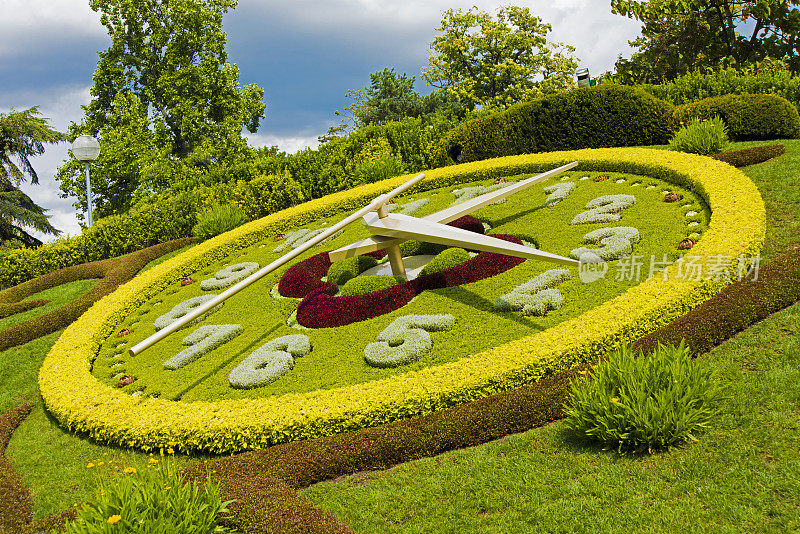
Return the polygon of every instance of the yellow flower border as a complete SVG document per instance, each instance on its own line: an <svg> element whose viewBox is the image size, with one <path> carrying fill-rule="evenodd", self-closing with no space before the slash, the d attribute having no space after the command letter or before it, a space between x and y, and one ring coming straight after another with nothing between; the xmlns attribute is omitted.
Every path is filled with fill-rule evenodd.
<svg viewBox="0 0 800 534"><path fill-rule="evenodd" d="M100 301L63 332L47 356L39 373L39 385L46 407L64 427L99 440L152 451L174 441L181 449L226 453L269 446L277 443L332 434L426 413L516 387L606 353L675 319L719 291L727 282L679 280L675 264L668 269L668 281L656 276L587 312L547 330L444 365L355 386L269 398L186 403L146 397L134 397L98 382L89 371L100 344L120 321L149 298L187 274L274 234L324 216L354 209L409 178L402 176L327 196L262 218L197 246L139 276ZM436 169L427 173L421 189L529 172L536 172L575 160L580 162L579 170L616 171L652 176L693 190L707 202L712 213L708 229L691 253L711 262L715 255L756 255L761 249L765 237L766 215L763 201L755 185L739 170L710 158L652 149L626 148L622 149L591 149L507 157Z"/></svg>

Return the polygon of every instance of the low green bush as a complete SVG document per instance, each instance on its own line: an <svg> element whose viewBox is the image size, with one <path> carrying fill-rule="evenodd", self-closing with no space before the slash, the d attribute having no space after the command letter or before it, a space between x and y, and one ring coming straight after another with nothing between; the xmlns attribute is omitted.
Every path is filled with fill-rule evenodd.
<svg viewBox="0 0 800 534"><path fill-rule="evenodd" d="M709 155L713 158L728 163L733 166L740 167L762 163L785 153L785 147L781 144L775 144L723 152Z"/></svg>
<svg viewBox="0 0 800 534"><path fill-rule="evenodd" d="M340 288L340 296L348 296L364 294L373 292L397 285L399 282L395 277L387 275L366 275L362 276L358 276L349 280Z"/></svg>
<svg viewBox="0 0 800 534"><path fill-rule="evenodd" d="M448 133L439 144L437 164L443 165L518 154L587 148L634 146L666 143L672 130L672 105L637 88L619 85L608 84L592 87L582 87L533 101L520 103L507 109L463 122Z"/></svg>
<svg viewBox="0 0 800 534"><path fill-rule="evenodd" d="M226 232L232 230L246 222L246 218L244 212L236 204L219 204L213 206L208 210L198 215L197 222L192 230L192 234L196 237L202 240L206 240Z"/></svg>
<svg viewBox="0 0 800 534"><path fill-rule="evenodd" d="M734 140L756 140L800 137L800 116L796 107L783 97L772 95L739 94L711 97L675 108L673 114L676 123L687 123L693 119L709 119L718 115L726 124L730 138Z"/></svg>
<svg viewBox="0 0 800 534"><path fill-rule="evenodd" d="M728 146L729 142L727 134L727 129L723 121L719 117L715 116L710 119L694 119L687 125L682 126L668 142L671 150L704 155L708 155L722 151Z"/></svg>
<svg viewBox="0 0 800 534"><path fill-rule="evenodd" d="M650 452L695 439L695 433L707 428L718 411L720 392L712 381L710 368L692 359L686 346L681 344L677 347L660 345L655 351L644 356L623 348L597 367L590 378L574 382L568 403L566 426L581 435L621 451Z"/></svg>
<svg viewBox="0 0 800 534"><path fill-rule="evenodd" d="M362 272L377 265L377 259L370 256L362 255L348 258L332 263L327 274L327 281L335 284L338 286L342 286L351 279L356 277Z"/></svg>
<svg viewBox="0 0 800 534"><path fill-rule="evenodd" d="M442 271L456 266L470 259L470 255L465 249L455 247L446 249L437 255L421 270L420 275L426 275Z"/></svg>
<svg viewBox="0 0 800 534"><path fill-rule="evenodd" d="M203 484L186 483L182 474L170 468L168 462L161 462L157 467L133 473L108 485L100 482L97 495L80 509L75 520L67 524L66 533L71 534L119 533L134 534L204 534L230 532L226 527L217 526L217 517L228 512L226 506L231 502L222 502L219 485L211 483L209 476Z"/></svg>

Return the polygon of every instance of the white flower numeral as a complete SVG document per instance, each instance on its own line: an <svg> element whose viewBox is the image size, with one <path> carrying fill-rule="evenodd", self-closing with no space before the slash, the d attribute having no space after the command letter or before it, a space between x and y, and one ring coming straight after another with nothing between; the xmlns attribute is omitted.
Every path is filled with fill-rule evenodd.
<svg viewBox="0 0 800 534"><path fill-rule="evenodd" d="M226 267L215 273L214 277L202 281L200 285L201 289L206 290L217 290L224 289L242 280L259 269L259 264L254 262L244 262Z"/></svg>
<svg viewBox="0 0 800 534"><path fill-rule="evenodd" d="M494 309L498 311L522 311L523 316L544 316L548 311L561 308L564 302L564 298L560 291L554 287L570 278L570 272L565 269L551 269L517 287L510 293L503 295L494 302Z"/></svg>
<svg viewBox="0 0 800 534"><path fill-rule="evenodd" d="M585 206L587 210L575 216L571 223L572 225L583 224L613 222L620 220L618 213L634 205L637 199L632 195L617 194L598 197L588 202Z"/></svg>
<svg viewBox="0 0 800 534"><path fill-rule="evenodd" d="M202 326L184 338L183 343L190 346L163 363L164 368L168 370L176 370L194 361L205 354L227 342L240 334L243 330L241 325L236 324L232 325L210 325Z"/></svg>
<svg viewBox="0 0 800 534"><path fill-rule="evenodd" d="M168 312L160 316L154 321L154 325L157 330L163 329L189 313L194 309L206 302L218 296L211 294L209 295L203 295L188 299L176 305ZM222 308L223 303L220 304L209 310L186 325L187 326L198 322Z"/></svg>
<svg viewBox="0 0 800 534"><path fill-rule="evenodd" d="M378 335L378 342L369 343L364 351L365 361L373 367L386 368L396 367L412 363L431 350L432 342L429 332L451 330L455 324L455 317L449 313L442 315L410 315L397 318Z"/></svg>
<svg viewBox="0 0 800 534"><path fill-rule="evenodd" d="M633 249L632 244L640 242L640 235L638 229L631 227L613 227L609 228L600 228L586 234L582 241L587 244L600 244L601 248L593 249L583 247L574 249L570 252L570 256L576 259L581 259L581 256L586 253L591 253L598 256L605 261L610 261L618 259L631 253Z"/></svg>
<svg viewBox="0 0 800 534"><path fill-rule="evenodd" d="M545 206L549 207L557 204L563 200L574 190L576 186L574 182L565 182L547 186L549 187L544 188L544 192L548 194L548 196L545 202Z"/></svg>
<svg viewBox="0 0 800 534"><path fill-rule="evenodd" d="M301 357L310 353L311 347L309 338L304 335L297 334L284 336L271 340L254 351L229 374L229 382L232 387L242 389L248 389L265 386L275 381L294 368L294 357Z"/></svg>

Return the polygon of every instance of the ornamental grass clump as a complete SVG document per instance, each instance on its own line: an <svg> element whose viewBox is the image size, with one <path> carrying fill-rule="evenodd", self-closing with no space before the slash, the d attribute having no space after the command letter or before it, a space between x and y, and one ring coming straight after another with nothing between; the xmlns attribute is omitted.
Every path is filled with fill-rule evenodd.
<svg viewBox="0 0 800 534"><path fill-rule="evenodd" d="M727 127L721 118L715 116L710 119L696 119L691 121L688 126L682 126L669 141L670 150L705 155L717 154L729 146Z"/></svg>
<svg viewBox="0 0 800 534"><path fill-rule="evenodd" d="M208 476L203 486L184 481L184 477L166 462L162 461L158 467L137 472L134 468L126 468L126 476L109 485L100 482L96 496L80 509L76 519L66 525L66 534L94 534L107 533L152 534L205 534L230 532L230 530L216 524L219 515L228 513L227 507L232 501L222 502L219 486L211 483Z"/></svg>
<svg viewBox="0 0 800 534"><path fill-rule="evenodd" d="M204 240L211 238L236 228L246 222L246 217L243 211L238 205L232 204L213 205L209 210L198 215L197 222L193 228L192 232L194 236Z"/></svg>
<svg viewBox="0 0 800 534"><path fill-rule="evenodd" d="M616 447L619 452L650 452L695 439L695 434L707 427L718 411L719 389L712 381L710 367L693 361L686 345L682 342L677 347L660 345L653 353L645 355L623 348L597 367L591 378L573 383L569 400L565 407L567 427L608 447Z"/></svg>

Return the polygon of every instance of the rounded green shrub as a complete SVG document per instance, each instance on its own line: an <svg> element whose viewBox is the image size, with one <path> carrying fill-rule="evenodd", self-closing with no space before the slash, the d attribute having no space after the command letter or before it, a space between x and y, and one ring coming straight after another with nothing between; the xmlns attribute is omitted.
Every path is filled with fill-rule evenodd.
<svg viewBox="0 0 800 534"><path fill-rule="evenodd" d="M395 286L400 282L393 276L385 275L367 275L355 277L349 280L340 288L340 296L349 296L369 293Z"/></svg>
<svg viewBox="0 0 800 534"><path fill-rule="evenodd" d="M681 127L669 142L671 150L703 155L708 155L718 153L726 148L729 143L726 125L719 117L715 116L710 119L694 119L687 125Z"/></svg>
<svg viewBox="0 0 800 534"><path fill-rule="evenodd" d="M572 390L565 410L567 427L580 434L619 451L639 452L663 449L672 445L695 439L695 433L706 428L718 411L719 390L712 381L710 367L693 361L685 344L681 343L678 347L660 345L652 354L642 355L623 348L597 367L592 377L572 383Z"/></svg>
<svg viewBox="0 0 800 534"><path fill-rule="evenodd" d="M211 238L226 232L232 230L246 222L246 218L242 209L234 204L213 205L211 209L198 215L196 223L192 231L193 235L203 240Z"/></svg>
<svg viewBox="0 0 800 534"><path fill-rule="evenodd" d="M800 116L796 107L782 96L764 94L731 94L723 96L712 97L675 108L673 114L675 123L687 123L693 119L708 119L714 116L719 116L727 126L730 138L734 140L757 140L787 138L800 138Z"/></svg>
<svg viewBox="0 0 800 534"><path fill-rule="evenodd" d="M447 248L445 245L419 241L403 241L399 246L402 256L405 257L419 255L434 255L438 254Z"/></svg>
<svg viewBox="0 0 800 534"><path fill-rule="evenodd" d="M435 256L420 272L421 275L426 275L445 270L460 264L470 259L471 257L467 251L461 248L448 248Z"/></svg>
<svg viewBox="0 0 800 534"><path fill-rule="evenodd" d="M107 485L101 482L96 496L80 509L76 519L66 525L66 534L89 534L115 532L130 534L204 534L230 532L226 528L216 525L218 515L229 512L225 507L232 501L222 502L219 487L208 478L203 486L184 482L183 476L162 461L159 467L132 473Z"/></svg>
<svg viewBox="0 0 800 534"><path fill-rule="evenodd" d="M614 147L665 144L672 130L672 105L635 87L607 84L593 87L581 87L528 102L519 103L505 110L486 114L474 119L465 121L448 133L438 145L438 164L443 165L519 154L587 148Z"/></svg>
<svg viewBox="0 0 800 534"><path fill-rule="evenodd" d="M362 272L377 265L378 261L374 258L370 256L363 255L348 258L333 263L329 268L327 275L327 281L335 284L341 287L349 280L356 277Z"/></svg>

